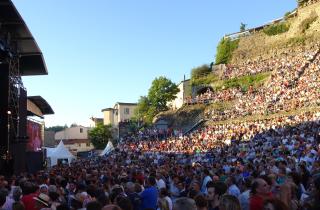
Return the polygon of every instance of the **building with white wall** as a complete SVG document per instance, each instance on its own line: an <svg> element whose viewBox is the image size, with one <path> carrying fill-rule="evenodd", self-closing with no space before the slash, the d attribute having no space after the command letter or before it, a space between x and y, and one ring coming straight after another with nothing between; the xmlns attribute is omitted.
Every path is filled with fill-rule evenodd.
<svg viewBox="0 0 320 210"><path fill-rule="evenodd" d="M178 86L179 91L176 95L176 98L173 100L167 103L167 106L172 109L174 110L178 109L182 107L186 98L189 96L190 96L190 81L189 79L187 80L181 81Z"/></svg>
<svg viewBox="0 0 320 210"><path fill-rule="evenodd" d="M113 127L117 127L119 124L119 122L123 122L131 119L134 115L134 111L137 106L137 103L129 103L117 102L114 106L113 108L106 108L102 110L104 117L104 121L103 119L104 125L109 125L110 123Z"/></svg>
<svg viewBox="0 0 320 210"><path fill-rule="evenodd" d="M82 126L74 126L76 127L67 128L61 131L57 132L56 131L55 138L56 143L59 143L60 140L63 140L63 142L68 149L74 154L78 152L89 151L93 149L94 148L92 144L89 140L88 138L88 134L89 128Z"/></svg>

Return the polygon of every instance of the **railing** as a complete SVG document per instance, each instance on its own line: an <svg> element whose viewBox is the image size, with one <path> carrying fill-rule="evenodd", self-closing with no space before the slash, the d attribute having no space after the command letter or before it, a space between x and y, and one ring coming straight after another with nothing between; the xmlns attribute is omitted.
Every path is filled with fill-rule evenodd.
<svg viewBox="0 0 320 210"><path fill-rule="evenodd" d="M285 17L280 17L282 18L275 19L263 25L252 28L246 30L241 32L237 32L225 35L223 38L225 39L228 38L232 40L234 40L238 39L242 37L248 36L263 29L264 29L264 27L280 22L285 20L286 17L291 17L296 15L297 14L297 10L296 9L293 11ZM311 2L315 1L314 3L320 0L314 0Z"/></svg>
<svg viewBox="0 0 320 210"><path fill-rule="evenodd" d="M191 131L201 123L205 121L204 117L202 113L199 114L194 118L190 124L192 125L188 126L185 130L184 128L183 135L189 134L188 133Z"/></svg>

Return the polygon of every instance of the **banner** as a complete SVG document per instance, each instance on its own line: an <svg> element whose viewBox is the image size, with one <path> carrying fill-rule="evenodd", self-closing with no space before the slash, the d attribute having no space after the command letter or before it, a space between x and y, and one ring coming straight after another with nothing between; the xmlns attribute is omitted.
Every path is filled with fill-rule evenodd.
<svg viewBox="0 0 320 210"><path fill-rule="evenodd" d="M26 150L32 152L32 151L35 152L40 151L42 146L41 131L41 124L33 122L34 121L28 121L27 124L27 134L29 138L28 141Z"/></svg>

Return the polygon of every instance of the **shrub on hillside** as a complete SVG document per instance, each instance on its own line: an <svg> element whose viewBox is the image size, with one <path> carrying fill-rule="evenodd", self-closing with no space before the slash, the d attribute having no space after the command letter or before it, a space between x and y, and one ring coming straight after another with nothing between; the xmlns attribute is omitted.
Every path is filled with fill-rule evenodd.
<svg viewBox="0 0 320 210"><path fill-rule="evenodd" d="M197 67L193 68L191 71L191 79L195 79L206 76L212 71L210 67L208 65L204 64L204 65Z"/></svg>
<svg viewBox="0 0 320 210"><path fill-rule="evenodd" d="M192 79L191 80L191 85L194 86L206 84L207 85L212 84L212 83L217 81L219 78L218 76L212 73L206 76L198 78Z"/></svg>
<svg viewBox="0 0 320 210"><path fill-rule="evenodd" d="M314 11L313 10L310 14L310 16L302 21L299 26L300 31L303 33L305 33L305 31L309 29L311 24L317 20L318 16L316 12Z"/></svg>
<svg viewBox="0 0 320 210"><path fill-rule="evenodd" d="M290 26L288 23L284 22L280 22L280 23L270 25L263 29L263 32L269 36L271 36L287 32L289 30Z"/></svg>
<svg viewBox="0 0 320 210"><path fill-rule="evenodd" d="M217 51L216 55L215 64L226 64L230 62L231 60L233 51L238 48L239 40L240 39L234 40L229 39L231 38L222 38L217 47Z"/></svg>
<svg viewBox="0 0 320 210"><path fill-rule="evenodd" d="M231 79L225 80L218 85L214 86L216 90L233 88L238 87L239 87L243 90L242 91L246 92L250 86L257 87L258 87L269 77L271 73L269 72L264 72L266 73L261 73L253 75L248 75Z"/></svg>
<svg viewBox="0 0 320 210"><path fill-rule="evenodd" d="M297 46L304 45L306 41L306 37L304 36L298 36L296 37L290 38L287 43L289 46Z"/></svg>
<svg viewBox="0 0 320 210"><path fill-rule="evenodd" d="M209 66L207 65L203 65L192 69L191 72L191 85L193 86L203 84L209 84L217 80L219 78L212 72L212 68Z"/></svg>

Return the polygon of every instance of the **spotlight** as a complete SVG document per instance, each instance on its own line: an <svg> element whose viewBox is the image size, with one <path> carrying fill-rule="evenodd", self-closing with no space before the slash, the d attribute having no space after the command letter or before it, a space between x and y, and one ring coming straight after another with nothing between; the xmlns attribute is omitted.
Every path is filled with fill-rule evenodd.
<svg viewBox="0 0 320 210"><path fill-rule="evenodd" d="M7 114L10 115L11 115L11 111L7 111Z"/></svg>

